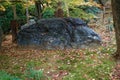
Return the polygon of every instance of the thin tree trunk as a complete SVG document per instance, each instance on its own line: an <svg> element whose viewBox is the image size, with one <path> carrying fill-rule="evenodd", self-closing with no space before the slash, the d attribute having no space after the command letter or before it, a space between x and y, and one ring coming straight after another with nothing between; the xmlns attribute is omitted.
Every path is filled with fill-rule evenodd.
<svg viewBox="0 0 120 80"><path fill-rule="evenodd" d="M12 7L14 16L14 20L18 19L17 18L16 10L16 6L14 4Z"/></svg>
<svg viewBox="0 0 120 80"><path fill-rule="evenodd" d="M38 19L41 19L42 17L42 12L43 8L42 1L38 0L40 1L35 1L35 3L37 14Z"/></svg>
<svg viewBox="0 0 120 80"><path fill-rule="evenodd" d="M17 34L17 30L18 26L17 19L16 9L16 5L12 5L13 12L14 20L11 20L10 27L11 25L12 37L12 42L15 43L16 43Z"/></svg>
<svg viewBox="0 0 120 80"><path fill-rule="evenodd" d="M11 20L10 27L11 25L12 37L12 42L15 43L16 43L17 35L17 29L19 25L17 21L18 20Z"/></svg>
<svg viewBox="0 0 120 80"><path fill-rule="evenodd" d="M67 1L66 0L64 1L67 14L67 17L71 16L69 14L69 10Z"/></svg>
<svg viewBox="0 0 120 80"><path fill-rule="evenodd" d="M116 35L115 34L116 38L116 41L117 49L115 53L114 52L114 57L116 60L120 60L120 0L112 0L111 2L112 6L113 18L114 23L114 27Z"/></svg>
<svg viewBox="0 0 120 80"><path fill-rule="evenodd" d="M29 14L28 7L26 7L26 11L27 23L29 23Z"/></svg>

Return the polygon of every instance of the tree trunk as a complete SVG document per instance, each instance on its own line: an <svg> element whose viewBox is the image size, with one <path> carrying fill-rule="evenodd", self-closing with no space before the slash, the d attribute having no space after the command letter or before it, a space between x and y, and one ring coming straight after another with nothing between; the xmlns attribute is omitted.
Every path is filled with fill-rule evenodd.
<svg viewBox="0 0 120 80"><path fill-rule="evenodd" d="M29 14L28 7L26 7L26 11L27 23L29 23Z"/></svg>
<svg viewBox="0 0 120 80"><path fill-rule="evenodd" d="M120 0L113 0L111 1L112 7L113 16L114 26L115 31L116 41L117 49L115 53L114 52L114 57L116 60L120 60Z"/></svg>
<svg viewBox="0 0 120 80"><path fill-rule="evenodd" d="M19 25L17 21L18 20L11 20L10 27L11 25L12 37L12 42L15 43L16 43L17 35L17 29Z"/></svg>
<svg viewBox="0 0 120 80"><path fill-rule="evenodd" d="M57 8L55 12L55 17L62 18L64 17L64 12L62 8L62 2L59 1L57 4Z"/></svg>
<svg viewBox="0 0 120 80"><path fill-rule="evenodd" d="M69 14L69 9L67 1L66 0L64 1L66 10L67 16L67 17L71 16Z"/></svg>
<svg viewBox="0 0 120 80"><path fill-rule="evenodd" d="M13 5L12 7L14 16L14 20L18 19L17 18L16 9L16 5Z"/></svg>
<svg viewBox="0 0 120 80"><path fill-rule="evenodd" d="M37 18L40 19L41 19L42 15L43 5L41 1L39 0L40 1L35 1L35 3L37 14Z"/></svg>

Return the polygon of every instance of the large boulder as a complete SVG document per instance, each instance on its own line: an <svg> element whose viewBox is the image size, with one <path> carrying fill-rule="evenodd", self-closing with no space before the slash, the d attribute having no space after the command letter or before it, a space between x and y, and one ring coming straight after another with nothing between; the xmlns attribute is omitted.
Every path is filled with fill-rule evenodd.
<svg viewBox="0 0 120 80"><path fill-rule="evenodd" d="M62 49L67 48L82 48L84 46L90 46L92 44L100 44L101 40L101 39L97 33L90 28L88 26L85 22L80 19L76 18L52 18L50 19L43 19L39 20L35 23L31 25L30 26L23 29L18 32L18 37L17 39L18 45L25 46L38 46L43 49L54 49L58 48Z"/></svg>

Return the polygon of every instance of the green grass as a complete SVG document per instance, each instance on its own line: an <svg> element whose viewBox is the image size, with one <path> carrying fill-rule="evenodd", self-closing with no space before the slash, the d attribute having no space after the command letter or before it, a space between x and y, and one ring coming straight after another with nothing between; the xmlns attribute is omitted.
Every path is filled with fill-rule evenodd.
<svg viewBox="0 0 120 80"><path fill-rule="evenodd" d="M115 51L115 49L111 47L108 48L100 47L97 49L92 49L78 50L72 49L74 50L61 50L51 51L29 50L31 49L24 51L26 50L18 49L14 50L14 55L11 56L12 52L11 50L11 53L8 53L0 54L0 61L2 64L1 66L0 64L0 68L2 71L3 69L6 76L7 74L9 78L12 74L12 78L15 76L19 77L19 79L24 80L28 79L37 80L49 80L53 79L53 74L59 74L60 71L65 71L69 74L62 76L63 80L110 80L110 75L114 67L115 63L112 59L111 56ZM4 79L5 76L2 74L0 74L0 80L16 80L18 78L14 79ZM49 75L48 76L48 71L51 74ZM9 74L7 73L5 73L5 72L9 72ZM59 78L57 79L59 80Z"/></svg>
<svg viewBox="0 0 120 80"><path fill-rule="evenodd" d="M12 76L4 71L1 70L0 73L0 80L22 80L14 76Z"/></svg>
<svg viewBox="0 0 120 80"><path fill-rule="evenodd" d="M111 71L115 63L113 62L115 61L110 60L110 58L111 60L110 55L112 52L108 51L105 52L109 52L111 53L101 54L96 54L96 52L94 51L90 51L86 50L85 53L84 57L80 57L79 55L74 53L74 52L69 54L69 57L67 57L64 59L56 62L62 63L62 65L58 68L61 70L67 70L69 73L69 75L65 76L63 80L110 80L110 77Z"/></svg>
<svg viewBox="0 0 120 80"><path fill-rule="evenodd" d="M85 61L75 63L73 66L69 66L71 67L70 74L69 75L64 77L64 80L93 80L91 79L100 80L110 80L110 76L111 70L113 67L113 62L112 62L108 60L102 60L104 61L100 63L96 63L94 60L88 59L84 60ZM69 69L69 68L70 67L66 68Z"/></svg>

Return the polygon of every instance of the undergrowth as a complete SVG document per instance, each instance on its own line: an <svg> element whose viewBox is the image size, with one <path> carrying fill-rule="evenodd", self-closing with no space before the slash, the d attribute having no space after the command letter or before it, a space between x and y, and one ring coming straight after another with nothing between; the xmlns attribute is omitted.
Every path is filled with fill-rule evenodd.
<svg viewBox="0 0 120 80"><path fill-rule="evenodd" d="M111 57L112 53L116 52L115 51L115 50L111 45L111 47L104 48L106 47L100 47L97 49L81 49L75 50L77 49L67 50L46 51L34 50L22 50L14 49L13 53L8 53L7 49L5 53L6 54L0 54L0 61L2 65L0 65L0 69L3 71L0 71L0 80L52 80L55 78L56 80L60 80L62 78L62 80L110 80L112 70L115 64ZM9 74L7 73L8 71L9 73ZM65 72L65 76L64 74ZM62 73L62 76L61 75Z"/></svg>

